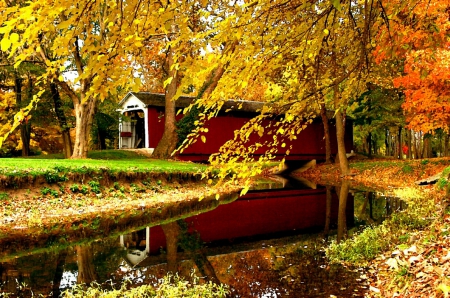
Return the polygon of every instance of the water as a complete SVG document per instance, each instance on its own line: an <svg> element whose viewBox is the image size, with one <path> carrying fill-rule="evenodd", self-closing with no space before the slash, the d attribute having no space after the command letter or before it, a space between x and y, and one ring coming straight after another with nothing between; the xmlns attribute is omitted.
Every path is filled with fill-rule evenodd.
<svg viewBox="0 0 450 298"><path fill-rule="evenodd" d="M86 239L85 243L56 245L22 252L30 255L18 257L20 251L0 256L0 275L1 293L11 293L10 297L49 296L57 297L60 292L79 283L89 283L95 281L109 287L117 287L125 280L131 281L133 285L155 283L167 273L167 256L175 255L178 261L175 265L179 273L189 279L193 270L201 270L193 260L200 252L212 266L214 274L220 282L230 285L233 297L329 297L333 295L340 297L362 297L368 289L364 268L350 268L328 263L324 255L325 237L335 238L340 232L358 228L362 225L379 223L392 212L406 207L400 200L368 192L350 192L345 200L340 200L335 189L322 187L315 188L296 179L280 179L276 181L268 181L260 186L265 190L255 190L232 203L219 206L214 210L188 218L184 221L183 248L173 251L166 247L165 232L160 225L133 230L126 226L127 232L119 236ZM201 249L188 249L194 246Z"/></svg>

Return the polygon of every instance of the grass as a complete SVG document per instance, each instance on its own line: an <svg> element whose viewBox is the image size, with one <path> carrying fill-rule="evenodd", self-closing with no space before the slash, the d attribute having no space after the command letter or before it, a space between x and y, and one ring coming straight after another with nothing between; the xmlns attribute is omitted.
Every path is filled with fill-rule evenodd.
<svg viewBox="0 0 450 298"><path fill-rule="evenodd" d="M147 157L139 154L134 151L128 150L102 150L98 151L88 151L88 158L93 159L109 160L132 159L146 159ZM59 154L55 154L39 155L26 157L24 158L31 159L64 159L64 155L61 153L57 153Z"/></svg>
<svg viewBox="0 0 450 298"><path fill-rule="evenodd" d="M49 159L27 158L3 158L1 161L0 173L8 173L12 174L16 171L23 171L30 172L34 169L47 170L54 169L61 173L63 169L74 170L82 168L97 169L108 168L112 170L124 171L135 170L150 170L154 172L196 172L205 169L207 166L198 164L185 162L168 161L151 159L143 159L139 158L133 159L118 159L105 161L101 159Z"/></svg>
<svg viewBox="0 0 450 298"><path fill-rule="evenodd" d="M18 189L29 186L38 185L43 182L50 184L65 183L85 183L91 180L101 180L102 185L107 184L112 181L125 180L129 182L162 179L169 181L198 181L200 178L200 172L204 172L207 166L190 162L169 161L147 158L143 158L134 152L122 150L106 150L91 152L90 157L96 157L100 159L51 159L46 156L40 156L47 158L41 159L36 157L30 158L2 158L0 161L0 187L7 189ZM99 187L91 187L96 194L100 191ZM81 189L82 194L87 191Z"/></svg>

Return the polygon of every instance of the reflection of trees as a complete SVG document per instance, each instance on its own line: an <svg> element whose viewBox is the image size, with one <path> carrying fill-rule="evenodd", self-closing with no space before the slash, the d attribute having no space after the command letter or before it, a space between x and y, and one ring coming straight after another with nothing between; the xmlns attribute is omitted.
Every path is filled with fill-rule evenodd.
<svg viewBox="0 0 450 298"><path fill-rule="evenodd" d="M274 247L257 249L235 253L218 255L211 258L212 263L220 280L231 287L232 297L329 297L333 295L340 297L361 297L366 286L363 281L357 281L361 274L352 268L347 268L339 264L329 264L323 252L319 248L323 245L321 237L313 237L306 240L286 244L287 239L271 243L275 245Z"/></svg>
<svg viewBox="0 0 450 298"><path fill-rule="evenodd" d="M56 268L53 280L53 291L52 289L53 297L55 298L60 296L60 287L63 274L64 270L64 266L66 261L67 254L67 250L65 249L60 252L59 253L56 262Z"/></svg>
<svg viewBox="0 0 450 298"><path fill-rule="evenodd" d="M94 262L94 256L92 244L87 244L85 245L80 245L76 246L77 259L78 269L77 283L84 283L89 285L93 282L98 280L98 276L95 269Z"/></svg>
<svg viewBox="0 0 450 298"><path fill-rule="evenodd" d="M338 222L337 241L338 243L346 237L347 231L346 213L347 205L347 198L348 198L350 182L346 180L343 180L339 191L339 199L338 218Z"/></svg>
<svg viewBox="0 0 450 298"><path fill-rule="evenodd" d="M183 220L177 221L177 223L181 229L180 241L179 242L180 247L190 255L190 257L195 263L202 276L204 276L210 281L217 284L220 284L220 281L217 276L214 268L210 262L207 258L206 254L206 250L200 237L197 233L189 233L187 223Z"/></svg>
<svg viewBox="0 0 450 298"><path fill-rule="evenodd" d="M173 273L173 274L177 273L178 264L177 263L177 259L178 239L180 232L180 228L177 221L162 225L161 226L165 235L166 240L167 262L167 271Z"/></svg>
<svg viewBox="0 0 450 298"><path fill-rule="evenodd" d="M60 286L67 254L67 250L62 250L59 252L49 252L39 253L12 259L13 260L0 263L0 286L1 290L0 295L2 297L2 293L11 293L4 297L29 297L34 296L55 297L59 297L60 291Z"/></svg>
<svg viewBox="0 0 450 298"><path fill-rule="evenodd" d="M355 202L363 200L361 205L359 214L357 215L359 219L364 221L369 224L378 224L382 222L386 217L390 216L393 212L403 210L406 208L406 203L399 198L377 195L373 192L368 191L363 193L357 193L355 197Z"/></svg>
<svg viewBox="0 0 450 298"><path fill-rule="evenodd" d="M327 238L329 234L331 218L331 214L332 196L332 187L330 186L326 186L326 204L325 221L324 234L325 238Z"/></svg>
<svg viewBox="0 0 450 298"><path fill-rule="evenodd" d="M282 294L286 294L280 287L280 278L279 273L275 270L270 252L265 248L260 250L253 250L245 252L226 254L213 257L212 261L215 268L218 268L217 274L221 281L226 284L231 286L232 297L265 297L278 297Z"/></svg>

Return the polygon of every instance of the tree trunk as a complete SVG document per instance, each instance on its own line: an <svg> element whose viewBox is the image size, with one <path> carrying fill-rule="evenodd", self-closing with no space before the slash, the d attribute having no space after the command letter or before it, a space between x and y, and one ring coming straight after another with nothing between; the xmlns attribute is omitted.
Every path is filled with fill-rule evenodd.
<svg viewBox="0 0 450 298"><path fill-rule="evenodd" d="M337 109L336 116L336 126L337 142L339 162L342 177L348 175L350 171L348 161L346 154L345 141L345 121L343 113L340 109L340 104L337 84L334 88L334 97L335 109Z"/></svg>
<svg viewBox="0 0 450 298"><path fill-rule="evenodd" d="M78 270L77 283L80 284L82 283L88 285L97 280L98 278L93 262L93 255L92 246L89 244L81 246L81 245L76 246L77 258Z"/></svg>
<svg viewBox="0 0 450 298"><path fill-rule="evenodd" d="M445 134L444 143L444 151L443 153L446 158L448 156L449 146L449 140L450 138L448 133Z"/></svg>
<svg viewBox="0 0 450 298"><path fill-rule="evenodd" d="M421 144L422 142L422 133L420 132L418 132L416 139L415 145L416 159L421 159L422 157L422 153L423 153Z"/></svg>
<svg viewBox="0 0 450 298"><path fill-rule="evenodd" d="M87 98L89 99L79 101L80 103L75 104L76 130L75 142L72 157L72 159L76 159L87 158L88 155L90 134L93 121L96 103L96 99L92 98Z"/></svg>
<svg viewBox="0 0 450 298"><path fill-rule="evenodd" d="M30 121L26 119L24 123L21 124L21 130L22 150L22 156L29 156L30 154L30 150L31 130L31 125Z"/></svg>
<svg viewBox="0 0 450 298"><path fill-rule="evenodd" d="M386 127L385 132L385 142L386 152L386 156L390 156L389 140L388 139L389 137L388 130Z"/></svg>
<svg viewBox="0 0 450 298"><path fill-rule="evenodd" d="M55 111L58 121L62 136L64 149L64 154L65 158L70 158L72 155L72 142L70 136L70 129L68 126L66 118L62 107L62 103L58 89L56 84L50 83L50 89L52 94L52 98L54 103Z"/></svg>
<svg viewBox="0 0 450 298"><path fill-rule="evenodd" d="M433 157L431 143L431 135L427 133L426 135L425 133L423 140L424 138L423 145L423 158L429 158Z"/></svg>
<svg viewBox="0 0 450 298"><path fill-rule="evenodd" d="M24 120L21 122L20 127L22 146L22 156L29 156L30 152L30 147L31 129L31 125L26 116ZM17 73L15 76L15 90L16 104L17 110L20 110L22 106L22 83L23 79L17 76Z"/></svg>
<svg viewBox="0 0 450 298"><path fill-rule="evenodd" d="M402 140L402 128L403 127L399 126L398 131L398 144L397 148L398 152L398 157L401 161L403 159Z"/></svg>
<svg viewBox="0 0 450 298"><path fill-rule="evenodd" d="M411 138L412 138L412 134L410 129L408 129L407 132L407 139L408 153L407 155L408 159L412 159L412 145L411 147L412 143Z"/></svg>
<svg viewBox="0 0 450 298"><path fill-rule="evenodd" d="M154 158L165 159L169 158L176 148L178 137L176 131L176 105L173 99L177 91L178 74L176 68L172 66L174 62L173 56L174 54L172 49L170 49L168 55L168 60L167 67L170 71L169 72L169 77L173 78L166 88L165 99L164 127L163 136L152 154Z"/></svg>
<svg viewBox="0 0 450 298"><path fill-rule="evenodd" d="M330 139L329 124L329 120L326 114L326 110L325 103L321 103L320 106L321 106L321 110L320 112L324 128L325 144L326 158L326 162L327 164L332 163L331 156L331 144Z"/></svg>
<svg viewBox="0 0 450 298"><path fill-rule="evenodd" d="M366 141L368 145L368 158L372 158L372 136L371 132L369 132L367 137Z"/></svg>

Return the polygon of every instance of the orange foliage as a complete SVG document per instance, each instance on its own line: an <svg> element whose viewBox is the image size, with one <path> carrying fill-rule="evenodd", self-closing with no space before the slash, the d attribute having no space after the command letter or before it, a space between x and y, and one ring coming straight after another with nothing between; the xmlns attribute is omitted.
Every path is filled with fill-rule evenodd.
<svg viewBox="0 0 450 298"><path fill-rule="evenodd" d="M402 60L404 64L403 74L393 80L394 86L404 90L405 100L403 105L410 128L426 132L430 132L438 128L442 128L448 130L450 122L450 105L449 101L450 89L450 56L448 34L450 27L449 15L450 11L450 0L429 1L418 0L405 4L405 1L397 0L395 1L384 1L386 14L390 15L396 8L400 11L389 23L382 26L378 36L379 41L374 53L377 62L392 59Z"/></svg>
<svg viewBox="0 0 450 298"><path fill-rule="evenodd" d="M163 67L166 57L162 50L164 46L163 42L153 40L148 43L141 49L142 51L138 57L139 63L143 70L139 73L143 76L142 82L141 91L150 91L155 92L164 93L164 89L163 84L164 80L167 76L167 72L166 74Z"/></svg>

